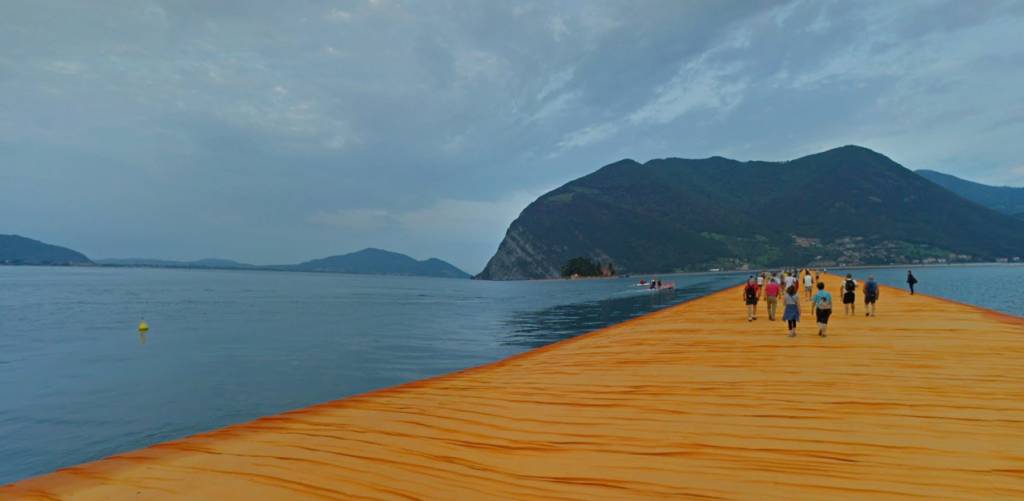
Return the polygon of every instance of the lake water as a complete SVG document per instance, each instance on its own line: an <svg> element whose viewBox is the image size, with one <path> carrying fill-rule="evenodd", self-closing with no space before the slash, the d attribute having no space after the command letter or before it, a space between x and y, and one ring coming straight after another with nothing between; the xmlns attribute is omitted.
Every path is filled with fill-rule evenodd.
<svg viewBox="0 0 1024 501"><path fill-rule="evenodd" d="M517 282L248 271L93 268L0 267L0 483L266 415L486 363L631 318L739 283L741 275L674 276L678 289L654 293L630 286L635 279ZM135 330L141 316L152 328L145 336Z"/></svg>
<svg viewBox="0 0 1024 501"><path fill-rule="evenodd" d="M675 291L654 293L631 287L634 279L516 282L245 271L15 267L0 267L0 438L0 484L105 456L295 408L494 361L534 347L545 345L737 284L745 274L664 276L678 284ZM1024 316L1024 266L916 268L920 290ZM902 287L906 269L852 270L860 280L873 272L881 282ZM135 330L141 316L152 326L145 336Z"/></svg>
<svg viewBox="0 0 1024 501"><path fill-rule="evenodd" d="M914 275L920 281L915 287L916 292L953 299L959 301L1024 317L1024 265L972 265L912 268ZM872 269L830 270L838 274L852 273L860 283L872 273L880 283L906 289L907 268L878 268Z"/></svg>

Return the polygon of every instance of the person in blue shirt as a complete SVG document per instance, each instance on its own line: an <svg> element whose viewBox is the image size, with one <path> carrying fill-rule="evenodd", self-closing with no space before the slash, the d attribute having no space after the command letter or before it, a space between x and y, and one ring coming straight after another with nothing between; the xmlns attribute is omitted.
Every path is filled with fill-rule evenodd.
<svg viewBox="0 0 1024 501"><path fill-rule="evenodd" d="M819 337L826 337L827 324L832 312L832 297L830 293L825 290L825 286L823 282L819 282L817 285L818 292L812 297L812 303L815 309L816 317L819 328Z"/></svg>

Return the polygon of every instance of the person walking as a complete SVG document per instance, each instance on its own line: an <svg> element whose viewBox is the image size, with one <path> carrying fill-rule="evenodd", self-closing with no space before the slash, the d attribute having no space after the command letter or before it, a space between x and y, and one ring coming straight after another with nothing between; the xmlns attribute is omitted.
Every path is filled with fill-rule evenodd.
<svg viewBox="0 0 1024 501"><path fill-rule="evenodd" d="M764 296L766 300L766 307L768 311L768 317L770 321L775 321L776 319L777 306L779 297L781 293L781 288L776 278L773 275L768 281L764 288Z"/></svg>
<svg viewBox="0 0 1024 501"><path fill-rule="evenodd" d="M760 291L753 276L750 276L745 287L744 286L743 294L744 300L747 307L748 321L756 320L756 308L758 301Z"/></svg>
<svg viewBox="0 0 1024 501"><path fill-rule="evenodd" d="M847 274L845 279L841 285L842 299L844 306L844 311L846 315L855 315L855 292L857 288L857 282L852 278L852 274Z"/></svg>
<svg viewBox="0 0 1024 501"><path fill-rule="evenodd" d="M809 270L805 270L805 273L803 279L807 298L811 300L813 286L814 284L813 277Z"/></svg>
<svg viewBox="0 0 1024 501"><path fill-rule="evenodd" d="M786 321L789 332L788 337L796 337L796 327L800 319L800 309L798 292L794 286L790 286L786 290L783 298L784 302L784 309L783 320Z"/></svg>
<svg viewBox="0 0 1024 501"><path fill-rule="evenodd" d="M915 292L914 288L918 281L910 269L908 273L906 281L909 287L910 293L913 296Z"/></svg>
<svg viewBox="0 0 1024 501"><path fill-rule="evenodd" d="M873 276L869 276L865 284L864 294L865 310L865 316L875 317L875 310L876 302L879 296L880 290L878 283L875 280Z"/></svg>
<svg viewBox="0 0 1024 501"><path fill-rule="evenodd" d="M832 298L830 293L825 290L825 284L820 281L817 285L818 292L812 297L812 303L815 309L816 319L818 324L820 337L827 337L826 331L829 319L832 313Z"/></svg>

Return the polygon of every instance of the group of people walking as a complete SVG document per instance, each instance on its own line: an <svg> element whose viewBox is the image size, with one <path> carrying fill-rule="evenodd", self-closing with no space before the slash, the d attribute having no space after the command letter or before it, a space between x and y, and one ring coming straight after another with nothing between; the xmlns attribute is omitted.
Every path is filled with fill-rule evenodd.
<svg viewBox="0 0 1024 501"><path fill-rule="evenodd" d="M783 306L781 319L786 322L789 337L795 337L797 324L801 316L801 302L799 291L802 286L814 312L819 331L819 336L826 337L828 324L833 308L833 301L831 293L827 291L819 271L806 270L786 270L779 272L765 272L750 276L743 290L744 301L747 307L748 321L757 320L757 309L760 298L765 300L769 320L776 320L780 301ZM860 286L850 273L841 282L839 292L846 315L856 315L856 296ZM880 288L873 276L869 276L864 284L862 293L865 306L865 316L874 317L876 313L875 306L880 294ZM917 280L908 272L908 283L913 291L913 285Z"/></svg>

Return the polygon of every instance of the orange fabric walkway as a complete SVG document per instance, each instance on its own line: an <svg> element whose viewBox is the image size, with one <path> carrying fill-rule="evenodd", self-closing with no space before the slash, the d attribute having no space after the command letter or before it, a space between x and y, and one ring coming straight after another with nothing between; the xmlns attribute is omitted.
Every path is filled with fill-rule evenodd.
<svg viewBox="0 0 1024 501"><path fill-rule="evenodd" d="M1024 319L884 287L876 318L864 318L858 292L858 317L845 317L837 294L838 278L827 277L837 306L828 339L818 338L806 301L798 338L786 338L784 325L764 318L748 324L738 287L487 366L245 423L62 470L0 488L0 498L137 499L169 497L193 499L508 499L547 498L587 500L686 497L713 499L936 498L1024 498Z"/></svg>

